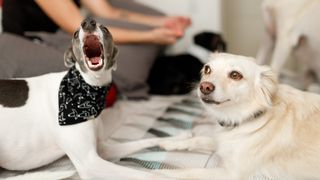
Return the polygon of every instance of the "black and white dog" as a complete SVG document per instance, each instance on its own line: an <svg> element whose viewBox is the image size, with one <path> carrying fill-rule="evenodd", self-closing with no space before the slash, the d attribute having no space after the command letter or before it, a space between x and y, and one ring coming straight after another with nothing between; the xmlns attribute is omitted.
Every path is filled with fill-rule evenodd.
<svg viewBox="0 0 320 180"><path fill-rule="evenodd" d="M205 31L195 35L193 39L194 43L189 49L187 53L176 55L166 55L160 56L156 59L154 64L150 72L148 79L148 83L150 87L150 93L153 94L167 95L174 94L186 94L194 89L194 84L198 83L200 79L200 71L205 63L207 63L208 56L213 52L226 52L227 48L227 44L221 34L210 32Z"/></svg>
<svg viewBox="0 0 320 180"><path fill-rule="evenodd" d="M48 74L30 78L6 80L0 80L0 167L11 170L27 170L35 168L51 163L66 154L70 158L81 178L96 179L163 179L150 173L119 166L105 160L117 158L147 147L153 146L159 140L155 139L142 140L143 143L135 142L116 145L106 145L100 141L98 129L101 120L100 113L104 107L105 95L112 78L112 71L116 69L115 57L117 53L117 49L107 28L98 24L95 20L88 18L82 22L80 29L73 34L72 47L65 54L65 63L70 69L66 72Z"/></svg>

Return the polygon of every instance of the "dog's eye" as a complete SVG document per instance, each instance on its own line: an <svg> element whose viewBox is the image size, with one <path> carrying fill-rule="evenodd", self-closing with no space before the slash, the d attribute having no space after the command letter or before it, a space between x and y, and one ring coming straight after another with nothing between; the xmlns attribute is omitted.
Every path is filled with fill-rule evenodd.
<svg viewBox="0 0 320 180"><path fill-rule="evenodd" d="M101 25L99 26L102 31L106 33L109 33L109 31L105 26Z"/></svg>
<svg viewBox="0 0 320 180"><path fill-rule="evenodd" d="M78 38L79 32L79 30L77 30L74 34L74 38Z"/></svg>
<svg viewBox="0 0 320 180"><path fill-rule="evenodd" d="M236 71L232 71L229 75L230 78L234 80L241 80L243 78L242 74Z"/></svg>
<svg viewBox="0 0 320 180"><path fill-rule="evenodd" d="M108 29L104 26L100 25L102 26L99 27L105 31L108 31Z"/></svg>
<svg viewBox="0 0 320 180"><path fill-rule="evenodd" d="M211 70L210 66L206 65L204 67L204 74L209 75L210 74L212 70Z"/></svg>

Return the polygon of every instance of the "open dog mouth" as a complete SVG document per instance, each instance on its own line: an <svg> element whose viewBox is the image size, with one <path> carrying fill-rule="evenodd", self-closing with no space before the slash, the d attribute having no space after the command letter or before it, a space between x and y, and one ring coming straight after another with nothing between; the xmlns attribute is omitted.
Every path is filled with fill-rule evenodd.
<svg viewBox="0 0 320 180"><path fill-rule="evenodd" d="M229 99L222 101L216 101L213 99L209 97L203 96L205 97L201 97L201 100L205 103L210 104L214 104L219 105L229 101L231 100Z"/></svg>
<svg viewBox="0 0 320 180"><path fill-rule="evenodd" d="M103 47L99 40L97 36L95 35L90 34L85 37L84 42L83 51L85 55L85 60L90 70L96 71L101 69L102 68L104 64L103 59L104 59L103 52Z"/></svg>

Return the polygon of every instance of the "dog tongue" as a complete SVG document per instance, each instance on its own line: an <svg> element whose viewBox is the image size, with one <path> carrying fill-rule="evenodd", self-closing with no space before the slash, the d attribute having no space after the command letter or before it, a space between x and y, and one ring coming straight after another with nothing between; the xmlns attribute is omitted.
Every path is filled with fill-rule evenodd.
<svg viewBox="0 0 320 180"><path fill-rule="evenodd" d="M90 59L91 63L94 65L99 64L100 60L100 57L93 57L91 58Z"/></svg>

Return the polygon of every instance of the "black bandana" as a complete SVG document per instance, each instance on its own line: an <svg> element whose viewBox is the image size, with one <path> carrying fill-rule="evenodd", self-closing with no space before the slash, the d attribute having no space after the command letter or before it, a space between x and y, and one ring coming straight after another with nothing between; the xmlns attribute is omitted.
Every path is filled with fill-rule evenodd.
<svg viewBox="0 0 320 180"><path fill-rule="evenodd" d="M109 86L105 86L101 87L97 86L92 86L86 83L74 65L64 77L61 82L59 90L59 123L61 126L66 125L70 125L80 123L97 117L105 107L105 97L108 90Z"/></svg>

